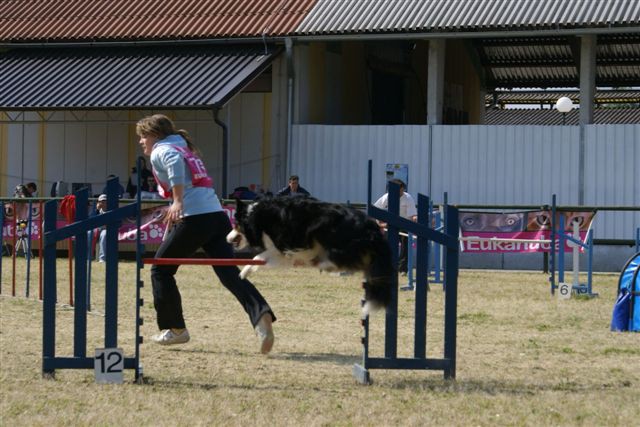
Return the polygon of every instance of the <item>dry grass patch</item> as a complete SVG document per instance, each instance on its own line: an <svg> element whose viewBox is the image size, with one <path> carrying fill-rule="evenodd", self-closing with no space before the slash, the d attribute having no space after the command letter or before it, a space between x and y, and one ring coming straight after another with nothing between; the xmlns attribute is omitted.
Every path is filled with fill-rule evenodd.
<svg viewBox="0 0 640 427"><path fill-rule="evenodd" d="M360 276L337 277L308 270L260 270L251 278L276 311L276 346L268 358L259 354L257 341L248 320L238 303L218 282L207 267L183 266L177 275L192 341L184 346L165 348L145 343L141 349L146 385L134 385L129 371L124 385L95 385L91 371L58 371L56 381L41 380L41 304L33 298L5 296L11 284L6 271L10 269L5 257L0 304L0 345L1 417L3 425L462 425L637 425L640 396L640 334L609 333L610 316L616 290L617 275L595 275L594 288L601 298L558 301L550 296L546 275L533 272L461 271L458 308L458 365L456 381L443 381L441 372L399 371L372 371L373 386L360 386L351 378L351 368L361 357L359 316ZM120 268L119 338L127 356L133 352L134 286L135 272L133 263L122 262ZM89 315L89 353L102 346L104 270L101 264L93 264L93 314ZM442 293L438 284L429 293L428 356L442 357ZM399 356L411 354L413 327L411 312L414 293L400 293L399 334ZM71 355L72 311L62 305L57 312L59 355ZM156 331L148 269L144 271L143 335L147 338ZM382 355L383 313L377 313L372 320L372 353ZM59 299L67 301L66 260L59 260ZM23 282L18 280L18 294L23 294Z"/></svg>

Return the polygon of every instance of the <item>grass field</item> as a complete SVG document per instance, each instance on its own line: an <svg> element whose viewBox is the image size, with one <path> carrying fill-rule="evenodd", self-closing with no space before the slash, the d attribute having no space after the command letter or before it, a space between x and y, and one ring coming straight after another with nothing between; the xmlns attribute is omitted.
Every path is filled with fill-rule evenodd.
<svg viewBox="0 0 640 427"><path fill-rule="evenodd" d="M528 425L632 426L640 424L640 334L609 332L609 322L617 284L616 274L595 274L594 287L600 298L560 301L550 296L547 276L537 272L461 271L459 282L457 380L447 382L439 371L371 371L373 385L359 386L351 376L352 365L361 358L359 314L360 276L334 276L310 270L260 270L251 277L277 314L275 350L268 357L258 354L258 342L243 310L206 267L183 266L177 275L192 341L182 346L167 348L150 345L148 337L156 331L148 268L143 270L144 324L142 331L146 341L140 349L146 383L134 384L132 371L125 374L125 385L95 385L92 371L58 371L55 380L41 379L42 307L36 298L10 297L10 263L4 258L0 302L0 423L4 426L75 425L198 425L430 425L451 426ZM119 338L127 356L132 354L134 333L134 263L120 263ZM93 313L89 315L89 353L102 346L104 266L93 263ZM429 319L428 356L442 357L442 292L439 285L433 285L429 294ZM413 293L400 293L399 355L411 355ZM57 354L71 356L73 310L60 304L57 314ZM382 311L372 317L372 354L382 356ZM59 260L59 301L68 302L67 260ZM18 293L24 296L24 260L18 260Z"/></svg>

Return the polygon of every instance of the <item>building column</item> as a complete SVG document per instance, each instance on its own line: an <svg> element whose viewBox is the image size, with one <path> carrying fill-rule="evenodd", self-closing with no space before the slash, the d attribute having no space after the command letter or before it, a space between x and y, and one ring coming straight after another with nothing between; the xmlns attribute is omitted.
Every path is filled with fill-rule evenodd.
<svg viewBox="0 0 640 427"><path fill-rule="evenodd" d="M594 115L593 110L595 90L596 70L596 56L597 40L596 35L585 35L580 38L580 98L580 128L578 161L578 204L583 206L585 197L585 144L586 132L585 125L592 124Z"/></svg>
<svg viewBox="0 0 640 427"><path fill-rule="evenodd" d="M579 77L580 75L580 124L593 124L593 110L595 91L596 69L596 52L597 44L596 35L586 35L581 37L580 64Z"/></svg>
<svg viewBox="0 0 640 427"><path fill-rule="evenodd" d="M479 92L480 98L480 110L478 124L483 125L486 123L486 113L485 98L487 93L486 88L482 87L481 87Z"/></svg>
<svg viewBox="0 0 640 427"><path fill-rule="evenodd" d="M443 124L443 111L444 89L445 81L444 77L445 65L445 57L446 39L429 39L428 66L427 99L427 124Z"/></svg>
<svg viewBox="0 0 640 427"><path fill-rule="evenodd" d="M292 76L288 74L287 65L287 56L282 54L272 62L272 86L270 112L270 144L267 150L266 146L263 155L263 171L262 182L265 189L275 190L280 188L284 185L283 181L286 173L288 145L290 141L289 130L289 115L291 106L289 101L290 87Z"/></svg>

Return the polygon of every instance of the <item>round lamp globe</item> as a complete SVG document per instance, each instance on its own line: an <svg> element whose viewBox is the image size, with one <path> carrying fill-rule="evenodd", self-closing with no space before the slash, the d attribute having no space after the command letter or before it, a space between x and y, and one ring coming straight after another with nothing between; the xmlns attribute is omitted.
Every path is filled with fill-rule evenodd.
<svg viewBox="0 0 640 427"><path fill-rule="evenodd" d="M562 113L566 113L572 110L573 106L573 103L570 98L566 97L562 97L557 100L556 104L555 104L558 111Z"/></svg>

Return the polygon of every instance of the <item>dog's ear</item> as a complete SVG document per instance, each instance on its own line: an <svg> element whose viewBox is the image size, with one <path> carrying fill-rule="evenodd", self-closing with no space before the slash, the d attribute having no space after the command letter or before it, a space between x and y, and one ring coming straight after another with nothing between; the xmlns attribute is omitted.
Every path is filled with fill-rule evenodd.
<svg viewBox="0 0 640 427"><path fill-rule="evenodd" d="M236 204L235 218L237 223L238 219L242 218L245 213L246 209L246 205L243 203L241 199L236 197L235 200L235 206Z"/></svg>

